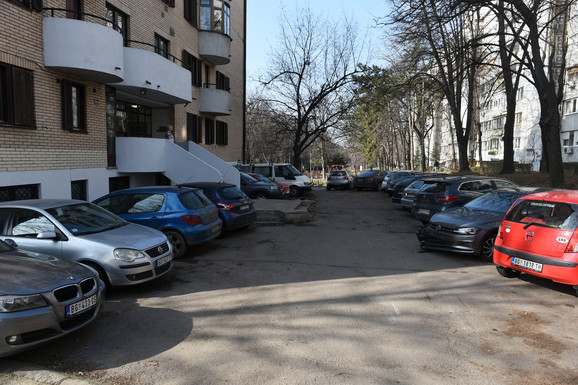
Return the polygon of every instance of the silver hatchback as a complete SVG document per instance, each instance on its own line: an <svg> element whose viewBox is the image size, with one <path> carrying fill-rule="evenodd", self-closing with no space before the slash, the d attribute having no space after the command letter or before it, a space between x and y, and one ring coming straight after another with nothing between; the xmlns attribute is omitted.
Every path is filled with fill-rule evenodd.
<svg viewBox="0 0 578 385"><path fill-rule="evenodd" d="M336 189L340 188L347 189L351 189L353 181L353 176L346 168L341 170L332 170L328 176L326 186L327 190L331 190L332 187Z"/></svg>
<svg viewBox="0 0 578 385"><path fill-rule="evenodd" d="M20 249L53 255L57 257L82 263L95 269L103 281L111 286L119 286L132 285L152 280L167 273L172 267L173 254L171 245L163 233L155 229L127 222L109 211L88 202L75 200L24 200L0 203L0 239L15 242Z"/></svg>

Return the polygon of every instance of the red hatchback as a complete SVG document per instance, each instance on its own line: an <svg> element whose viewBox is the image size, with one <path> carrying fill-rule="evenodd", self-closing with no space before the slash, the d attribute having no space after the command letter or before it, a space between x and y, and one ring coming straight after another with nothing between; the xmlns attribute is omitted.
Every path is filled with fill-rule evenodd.
<svg viewBox="0 0 578 385"><path fill-rule="evenodd" d="M527 195L517 200L508 212L502 222L495 242L493 258L499 273L503 276L510 278L518 276L521 272L546 278L561 283L571 285L578 291L578 221L578 191L555 190Z"/></svg>

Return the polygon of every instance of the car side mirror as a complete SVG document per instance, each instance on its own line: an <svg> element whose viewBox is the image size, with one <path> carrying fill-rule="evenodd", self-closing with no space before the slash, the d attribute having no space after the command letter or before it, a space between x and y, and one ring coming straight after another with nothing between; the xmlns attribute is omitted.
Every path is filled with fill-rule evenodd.
<svg viewBox="0 0 578 385"><path fill-rule="evenodd" d="M57 237L57 236L56 232L52 231L45 231L40 233L39 233L36 238L39 239L56 239Z"/></svg>
<svg viewBox="0 0 578 385"><path fill-rule="evenodd" d="M4 239L3 241L8 245L14 248L18 248L18 246L16 242L14 240L10 239Z"/></svg>

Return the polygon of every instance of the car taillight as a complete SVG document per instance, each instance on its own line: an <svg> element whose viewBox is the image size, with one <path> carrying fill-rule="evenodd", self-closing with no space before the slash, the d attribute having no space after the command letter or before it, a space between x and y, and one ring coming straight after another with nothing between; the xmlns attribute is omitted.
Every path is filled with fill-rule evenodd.
<svg viewBox="0 0 578 385"><path fill-rule="evenodd" d="M343 179L348 180L349 179L348 176L344 176Z"/></svg>
<svg viewBox="0 0 578 385"><path fill-rule="evenodd" d="M374 180L374 178L370 178L370 181L373 182Z"/></svg>
<svg viewBox="0 0 578 385"><path fill-rule="evenodd" d="M331 178L332 177L328 176L327 180L331 180Z"/></svg>
<svg viewBox="0 0 578 385"><path fill-rule="evenodd" d="M196 215L185 215L187 216L182 216L179 218L188 224L193 225L197 225L202 224L202 222L200 217Z"/></svg>
<svg viewBox="0 0 578 385"><path fill-rule="evenodd" d="M438 196L437 199L437 201L441 203L445 203L450 202L457 199L459 197L457 196Z"/></svg>
<svg viewBox="0 0 578 385"><path fill-rule="evenodd" d="M217 205L218 208L225 211L231 211L233 210L233 206L230 204L222 202L219 202Z"/></svg>
<svg viewBox="0 0 578 385"><path fill-rule="evenodd" d="M498 229L497 236L502 239L503 239L502 225L500 224Z"/></svg>
<svg viewBox="0 0 578 385"><path fill-rule="evenodd" d="M575 231L572 236L566 248L565 252L568 253L577 253L578 251L578 231Z"/></svg>

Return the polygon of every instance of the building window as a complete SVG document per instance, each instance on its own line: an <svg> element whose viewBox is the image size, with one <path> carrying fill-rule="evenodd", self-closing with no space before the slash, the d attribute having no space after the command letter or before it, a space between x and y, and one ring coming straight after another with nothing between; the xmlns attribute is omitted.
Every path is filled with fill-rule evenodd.
<svg viewBox="0 0 578 385"><path fill-rule="evenodd" d="M572 114L577 112L577 99L569 99L571 100L566 100L564 104L564 114Z"/></svg>
<svg viewBox="0 0 578 385"><path fill-rule="evenodd" d="M202 61L189 53L183 49L182 56L183 67L189 70L191 74L192 85L198 87L202 87Z"/></svg>
<svg viewBox="0 0 578 385"><path fill-rule="evenodd" d="M519 112L515 114L515 120L514 124L516 125L520 125L522 121L522 112Z"/></svg>
<svg viewBox="0 0 578 385"><path fill-rule="evenodd" d="M17 126L34 127L35 123L34 116L34 101L33 72L22 68L0 63L0 123Z"/></svg>
<svg viewBox="0 0 578 385"><path fill-rule="evenodd" d="M517 100L522 100L524 97L524 88L522 87L517 89Z"/></svg>
<svg viewBox="0 0 578 385"><path fill-rule="evenodd" d="M222 33L228 35L230 34L230 7L227 0L200 0L200 30L209 30Z"/></svg>
<svg viewBox="0 0 578 385"><path fill-rule="evenodd" d="M66 0L67 18L70 19L74 19L81 20L82 18L81 0Z"/></svg>
<svg viewBox="0 0 578 385"><path fill-rule="evenodd" d="M214 120L207 118L205 120L205 144L214 144L215 138L215 124Z"/></svg>
<svg viewBox="0 0 578 385"><path fill-rule="evenodd" d="M74 199L87 201L87 180L77 180L71 182L71 198Z"/></svg>
<svg viewBox="0 0 578 385"><path fill-rule="evenodd" d="M521 138L520 137L516 137L515 139L514 137L514 147L515 149L519 149L520 147L521 142Z"/></svg>
<svg viewBox="0 0 578 385"><path fill-rule="evenodd" d="M218 121L216 123L216 144L219 145L228 145L228 124L224 122Z"/></svg>
<svg viewBox="0 0 578 385"><path fill-rule="evenodd" d="M573 146L574 144L574 132L569 132L567 138L563 139L563 146Z"/></svg>
<svg viewBox="0 0 578 385"><path fill-rule="evenodd" d="M154 38L155 52L156 53L166 58L170 57L169 56L169 41L160 36L156 34L155 34Z"/></svg>
<svg viewBox="0 0 578 385"><path fill-rule="evenodd" d="M30 185L20 185L16 186L0 187L0 202L16 200L35 199L39 198L39 184L32 184Z"/></svg>
<svg viewBox="0 0 578 385"><path fill-rule="evenodd" d="M42 1L43 0L12 0L12 1L25 7L31 9L38 11L42 11L43 6Z"/></svg>
<svg viewBox="0 0 578 385"><path fill-rule="evenodd" d="M127 15L121 12L108 4L106 6L106 14L107 26L116 30L122 35L123 39L124 45L127 46L128 34L128 19Z"/></svg>
<svg viewBox="0 0 578 385"><path fill-rule="evenodd" d="M120 190L130 188L130 177L128 176L124 176L120 177L113 177L109 178L109 193Z"/></svg>
<svg viewBox="0 0 578 385"><path fill-rule="evenodd" d="M198 144L202 143L202 118L194 114L187 113L187 141L191 141Z"/></svg>
<svg viewBox="0 0 578 385"><path fill-rule="evenodd" d="M220 90L230 91L230 79L222 73L218 71L216 73L216 88Z"/></svg>
<svg viewBox="0 0 578 385"><path fill-rule="evenodd" d="M86 120L85 97L85 86L68 80L62 80L62 102L63 124L64 129L72 131L86 131Z"/></svg>
<svg viewBox="0 0 578 385"><path fill-rule="evenodd" d="M197 0L183 0L184 2L184 18L191 24L195 27L198 27L197 14Z"/></svg>
<svg viewBox="0 0 578 385"><path fill-rule="evenodd" d="M163 2L164 3L171 7L175 7L175 0L162 0Z"/></svg>

